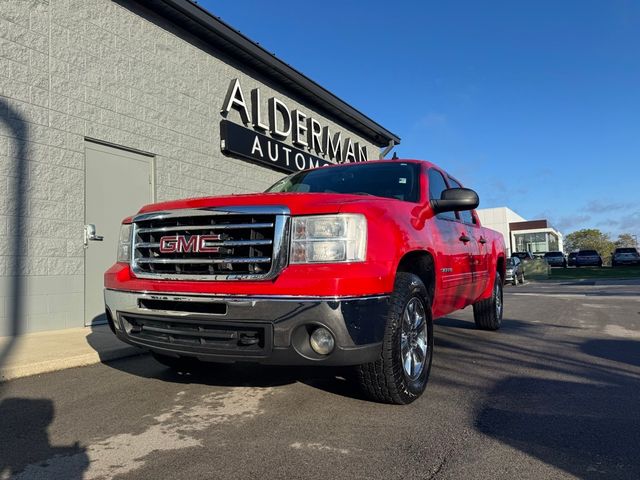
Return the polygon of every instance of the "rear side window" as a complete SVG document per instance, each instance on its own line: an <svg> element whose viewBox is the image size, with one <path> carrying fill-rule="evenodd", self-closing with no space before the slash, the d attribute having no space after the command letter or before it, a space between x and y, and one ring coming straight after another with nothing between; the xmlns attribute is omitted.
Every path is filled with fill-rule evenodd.
<svg viewBox="0 0 640 480"><path fill-rule="evenodd" d="M463 211L458 211L458 214L463 222L469 224L474 224L476 223L471 211L467 210ZM450 186L453 188L462 188L461 184L454 179L448 176Z"/></svg>
<svg viewBox="0 0 640 480"><path fill-rule="evenodd" d="M430 169L428 172L429 186L429 196L430 200L440 200L442 191L448 188L444 178L442 174L438 171L434 169ZM455 212L445 212L437 214L437 218L447 219L452 220L456 220Z"/></svg>

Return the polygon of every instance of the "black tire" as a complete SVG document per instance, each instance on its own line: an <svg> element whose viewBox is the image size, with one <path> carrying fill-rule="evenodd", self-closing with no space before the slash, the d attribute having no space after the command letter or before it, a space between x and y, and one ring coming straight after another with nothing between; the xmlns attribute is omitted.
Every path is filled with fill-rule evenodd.
<svg viewBox="0 0 640 480"><path fill-rule="evenodd" d="M152 351L152 355L154 359L163 365L169 367L169 368L178 372L190 372L195 370L199 366L199 362L195 358L179 357L174 357L157 353Z"/></svg>
<svg viewBox="0 0 640 480"><path fill-rule="evenodd" d="M503 310L503 287L500 273L496 272L492 294L488 299L481 300L473 304L474 320L477 328L484 330L498 330L501 325Z"/></svg>
<svg viewBox="0 0 640 480"><path fill-rule="evenodd" d="M408 404L419 398L424 391L430 374L433 352L433 328L431 306L431 299L423 283L418 276L410 273L399 272L396 278L386 322L381 355L376 361L356 367L357 376L364 393L372 400L384 403L399 404ZM415 314L421 304L424 319L415 330L426 336L421 343L426 344L426 352L422 352L416 341L420 335L413 337L411 333L406 333L414 321L407 322L406 318L411 318L410 311L413 304ZM403 361L403 352L415 352L423 357L422 368L413 375L405 371L405 368L413 369L413 361L407 368ZM404 358L413 357L413 353L406 353ZM414 320L419 317L416 313Z"/></svg>

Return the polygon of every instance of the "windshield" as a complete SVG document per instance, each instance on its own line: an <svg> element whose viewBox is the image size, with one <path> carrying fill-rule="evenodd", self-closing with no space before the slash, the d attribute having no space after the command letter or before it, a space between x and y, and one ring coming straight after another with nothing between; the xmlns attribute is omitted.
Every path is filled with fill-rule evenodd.
<svg viewBox="0 0 640 480"><path fill-rule="evenodd" d="M636 249L634 248L617 248L615 252L616 253L631 253L636 254L638 253Z"/></svg>
<svg viewBox="0 0 640 480"><path fill-rule="evenodd" d="M577 253L581 256L585 256L589 255L590 256L594 256L598 255L597 251L593 250L581 250L581 251Z"/></svg>
<svg viewBox="0 0 640 480"><path fill-rule="evenodd" d="M545 257L563 257L563 253L561 252L547 252L546 254L545 252Z"/></svg>
<svg viewBox="0 0 640 480"><path fill-rule="evenodd" d="M515 260L511 257L507 259L507 265L508 267L512 267L515 266Z"/></svg>
<svg viewBox="0 0 640 480"><path fill-rule="evenodd" d="M419 164L413 163L366 163L352 164L336 167L322 168L300 172L284 178L269 188L266 192L331 193L369 195L413 202L419 202Z"/></svg>

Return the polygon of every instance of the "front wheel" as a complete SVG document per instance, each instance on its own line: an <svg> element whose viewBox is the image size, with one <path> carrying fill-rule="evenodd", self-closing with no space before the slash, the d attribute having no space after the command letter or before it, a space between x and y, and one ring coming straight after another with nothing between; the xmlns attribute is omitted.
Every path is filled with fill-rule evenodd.
<svg viewBox="0 0 640 480"><path fill-rule="evenodd" d="M481 300L473 304L474 320L477 328L484 330L497 330L500 328L503 314L503 287L500 273L496 272L492 294L488 299Z"/></svg>
<svg viewBox="0 0 640 480"><path fill-rule="evenodd" d="M425 390L431 368L433 347L433 329L430 297L423 283L417 275L401 272L397 275L387 317L381 355L376 361L356 367L361 386L368 397L376 401L395 404L409 404L418 398Z"/></svg>

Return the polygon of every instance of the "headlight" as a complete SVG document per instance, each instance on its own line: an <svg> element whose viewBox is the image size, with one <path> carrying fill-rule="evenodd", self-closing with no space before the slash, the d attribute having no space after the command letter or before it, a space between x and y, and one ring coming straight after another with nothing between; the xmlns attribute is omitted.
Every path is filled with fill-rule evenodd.
<svg viewBox="0 0 640 480"><path fill-rule="evenodd" d="M336 215L325 215L293 217L291 241L290 264L308 263L362 262L366 259L367 225L366 218L360 214L340 214Z"/></svg>
<svg viewBox="0 0 640 480"><path fill-rule="evenodd" d="M131 254L131 244L132 224L122 224L121 227L119 240L117 254L117 262L129 263Z"/></svg>

